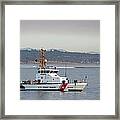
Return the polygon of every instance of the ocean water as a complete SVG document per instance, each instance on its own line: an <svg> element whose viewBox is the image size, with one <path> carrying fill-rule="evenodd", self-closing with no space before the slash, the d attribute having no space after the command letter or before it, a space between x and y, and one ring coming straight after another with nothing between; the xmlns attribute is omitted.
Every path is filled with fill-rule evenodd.
<svg viewBox="0 0 120 120"><path fill-rule="evenodd" d="M57 64L59 71L58 75L59 74L61 76L65 76L65 70L67 76L71 81L74 80L84 79L84 78L87 74L88 78L87 80L88 86L81 92L70 92L50 91L20 91L20 99L23 100L99 100L100 98L100 68L99 66L93 67L87 66L79 68L80 67L76 68L75 67L74 65L67 65L67 66L66 70L63 66L61 68L61 65ZM22 80L35 79L35 75L37 71L37 69L35 66L34 68L32 64L22 64L20 67L20 80Z"/></svg>

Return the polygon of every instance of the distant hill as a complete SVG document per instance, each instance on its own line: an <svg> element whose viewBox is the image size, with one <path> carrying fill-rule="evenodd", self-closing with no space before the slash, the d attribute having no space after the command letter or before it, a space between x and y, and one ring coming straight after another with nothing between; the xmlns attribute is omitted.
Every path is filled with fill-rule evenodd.
<svg viewBox="0 0 120 120"><path fill-rule="evenodd" d="M87 53L71 52L66 51L59 49L61 50L55 49L50 49L46 51L45 55L47 60L50 61L63 62L67 62L82 63L98 63L99 65L100 61L100 54L98 53ZM21 49L20 52L20 59L21 63L35 62L35 60L39 60L39 51L36 49L27 48L29 49L24 48L26 49Z"/></svg>

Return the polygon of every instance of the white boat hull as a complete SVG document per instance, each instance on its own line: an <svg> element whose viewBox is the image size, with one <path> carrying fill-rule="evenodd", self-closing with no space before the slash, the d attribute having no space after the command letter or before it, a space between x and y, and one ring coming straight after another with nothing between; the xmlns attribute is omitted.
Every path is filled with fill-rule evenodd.
<svg viewBox="0 0 120 120"><path fill-rule="evenodd" d="M60 88L61 84L34 84L36 85L32 84L23 84L21 88L20 88L22 92L22 90L31 91L60 91ZM68 83L68 84L64 90L65 91L82 91L85 87L87 84L88 83L75 83L77 84L72 83Z"/></svg>
<svg viewBox="0 0 120 120"><path fill-rule="evenodd" d="M76 86L73 82L73 84L68 84L68 89L67 87L68 91L81 91L86 87L87 83L77 83Z"/></svg>

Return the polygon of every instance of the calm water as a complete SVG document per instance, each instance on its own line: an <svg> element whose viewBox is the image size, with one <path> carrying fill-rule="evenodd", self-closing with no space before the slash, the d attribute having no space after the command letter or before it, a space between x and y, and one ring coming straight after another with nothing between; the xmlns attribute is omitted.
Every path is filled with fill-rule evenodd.
<svg viewBox="0 0 120 120"><path fill-rule="evenodd" d="M98 67L93 68L89 67L81 68L72 68L73 66L71 68L67 68L66 71L67 77L71 80L79 79L83 79L86 74L88 77L88 81L87 79L88 85L82 92L65 92L63 93L59 91L48 92L40 91L20 91L20 99L23 100L99 100L100 98L100 68ZM28 65L29 64L25 65L21 65L20 72L21 76L20 74L21 79L20 77L21 80L31 79L35 79L35 75L37 71L37 68L34 68L33 65ZM59 68L59 74L60 76L64 76L65 74L65 69L63 68ZM59 66L58 64L57 66Z"/></svg>

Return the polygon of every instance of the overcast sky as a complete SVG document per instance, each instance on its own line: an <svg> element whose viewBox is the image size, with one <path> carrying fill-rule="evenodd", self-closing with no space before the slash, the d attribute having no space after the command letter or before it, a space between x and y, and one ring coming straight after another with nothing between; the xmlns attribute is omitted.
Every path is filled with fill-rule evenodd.
<svg viewBox="0 0 120 120"><path fill-rule="evenodd" d="M23 48L42 48L49 49L53 48L62 49L70 51L87 52L100 52L100 21L98 20L21 20L20 25L20 47Z"/></svg>

